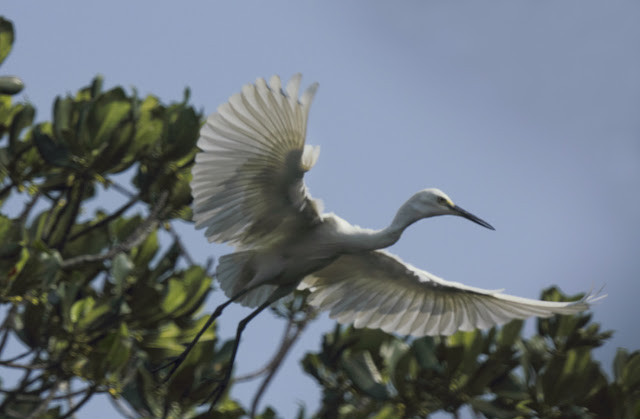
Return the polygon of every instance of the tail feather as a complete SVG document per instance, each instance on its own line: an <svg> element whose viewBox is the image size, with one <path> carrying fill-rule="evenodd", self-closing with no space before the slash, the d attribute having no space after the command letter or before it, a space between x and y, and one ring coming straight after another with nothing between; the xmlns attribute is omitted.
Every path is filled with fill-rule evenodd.
<svg viewBox="0 0 640 419"><path fill-rule="evenodd" d="M255 251L242 251L222 256L215 272L221 288L228 298L232 298L247 287L256 274L253 262L255 255ZM236 300L241 305L249 307L256 307L266 302L277 288L275 285L263 285L249 292Z"/></svg>

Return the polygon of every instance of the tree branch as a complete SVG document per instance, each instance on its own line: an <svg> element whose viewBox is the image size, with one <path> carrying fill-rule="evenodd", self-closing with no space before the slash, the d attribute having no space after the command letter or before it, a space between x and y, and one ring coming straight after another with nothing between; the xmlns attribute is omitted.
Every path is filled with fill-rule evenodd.
<svg viewBox="0 0 640 419"><path fill-rule="evenodd" d="M5 367L12 368L28 370L45 369L48 365L46 364L28 364L30 365L16 363L7 361L0 361L0 365Z"/></svg>
<svg viewBox="0 0 640 419"><path fill-rule="evenodd" d="M296 321L293 316L289 319L284 337L280 347L273 359L269 364L268 372L256 393L252 402L250 416L251 418L255 417L256 411L259 403L266 390L291 349L307 325L311 317L307 314L302 320Z"/></svg>
<svg viewBox="0 0 640 419"><path fill-rule="evenodd" d="M85 404L86 404L96 391L97 389L97 385L92 385L87 391L87 392L83 398L71 409L64 415L59 418L60 419L67 419L71 417L76 412Z"/></svg>
<svg viewBox="0 0 640 419"><path fill-rule="evenodd" d="M169 224L168 232L171 235L175 242L177 244L181 251L182 255L190 266L196 265L195 264L194 259L192 258L186 248L183 244L179 236L175 231L173 228L173 226Z"/></svg>
<svg viewBox="0 0 640 419"><path fill-rule="evenodd" d="M12 400L16 398L17 395L22 392L31 384L42 377L42 375L38 376L34 381L29 379L33 371L34 370L25 370L25 374L18 385L14 390L8 391L6 392L6 396L0 405L0 413L5 412L6 408Z"/></svg>
<svg viewBox="0 0 640 419"><path fill-rule="evenodd" d="M13 180L9 183L9 184L0 190L0 198L5 194L9 192L12 188L16 186L16 185Z"/></svg>
<svg viewBox="0 0 640 419"><path fill-rule="evenodd" d="M137 196L139 197L139 194L136 194L128 190L122 186L110 180L108 182L108 186L113 188L120 193L130 198L133 198Z"/></svg>
<svg viewBox="0 0 640 419"><path fill-rule="evenodd" d="M62 382L60 378L58 378L50 390L48 396L24 419L34 419L38 417L46 409L53 399L58 389Z"/></svg>

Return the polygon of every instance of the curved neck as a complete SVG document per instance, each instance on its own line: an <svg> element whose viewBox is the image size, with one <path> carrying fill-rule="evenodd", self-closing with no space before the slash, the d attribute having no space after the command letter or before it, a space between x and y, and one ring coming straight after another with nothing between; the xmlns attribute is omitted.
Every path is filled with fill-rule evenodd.
<svg viewBox="0 0 640 419"><path fill-rule="evenodd" d="M366 240L359 240L362 250L372 250L385 248L390 246L397 242L406 228L417 221L422 218L412 207L409 200L400 207L393 220L389 226L380 230L367 231L362 234L366 234Z"/></svg>

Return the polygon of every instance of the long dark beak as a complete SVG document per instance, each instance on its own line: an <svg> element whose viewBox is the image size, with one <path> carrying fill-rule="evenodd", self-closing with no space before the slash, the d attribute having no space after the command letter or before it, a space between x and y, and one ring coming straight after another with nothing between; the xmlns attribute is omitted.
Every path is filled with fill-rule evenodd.
<svg viewBox="0 0 640 419"><path fill-rule="evenodd" d="M455 204L452 208L456 214L457 215L461 216L482 226L491 230L495 230L495 228L485 221L470 213L460 207L456 205Z"/></svg>

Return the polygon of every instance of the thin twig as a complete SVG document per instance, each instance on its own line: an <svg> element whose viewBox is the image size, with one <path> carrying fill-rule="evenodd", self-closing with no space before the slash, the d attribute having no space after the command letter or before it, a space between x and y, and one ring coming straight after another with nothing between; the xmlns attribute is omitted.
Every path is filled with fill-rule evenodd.
<svg viewBox="0 0 640 419"><path fill-rule="evenodd" d="M8 408L1 412L3 413L9 416L6 416L13 419L21 419L23 418L23 414L12 409L11 409Z"/></svg>
<svg viewBox="0 0 640 419"><path fill-rule="evenodd" d="M0 362L5 363L12 363L17 361L33 353L34 351L33 349L29 349L21 354L17 355L12 358L6 360L0 361Z"/></svg>
<svg viewBox="0 0 640 419"><path fill-rule="evenodd" d="M181 170L185 168L194 163L195 163L195 156L188 161L179 166L178 165L178 170Z"/></svg>
<svg viewBox="0 0 640 419"><path fill-rule="evenodd" d="M294 325L295 325L295 329L291 335L292 336L285 336L283 342L272 363L272 365L268 373L262 382L252 402L250 417L254 419L258 405L261 399L276 373L282 364L287 355L305 328L308 323L309 317L308 317L303 320L295 322L292 318L288 321ZM286 328L290 330L290 326Z"/></svg>
<svg viewBox="0 0 640 419"><path fill-rule="evenodd" d="M35 381L29 379L34 370L25 370L24 376L21 380L19 385L12 391L8 391L6 396L0 405L0 412L4 412L7 405L8 406L13 399L15 399L18 394L21 393L30 385ZM35 378L36 380L41 378L42 374Z"/></svg>
<svg viewBox="0 0 640 419"><path fill-rule="evenodd" d="M116 211L108 216L97 222L71 235L68 240L72 241L79 237L112 221L119 217L130 208L137 203L141 199L139 194L132 197L126 204Z"/></svg>
<svg viewBox="0 0 640 419"><path fill-rule="evenodd" d="M38 188L38 190L33 196L30 201L26 204L22 212L18 218L18 222L21 224L25 223L31 211L39 199L42 195L42 193Z"/></svg>
<svg viewBox="0 0 640 419"><path fill-rule="evenodd" d="M80 395L84 393L89 390L92 386L87 386L86 388L79 390L74 391L58 396L54 397L53 400L60 400L72 398Z"/></svg>
<svg viewBox="0 0 640 419"><path fill-rule="evenodd" d="M194 259L190 256L189 252L183 244L179 236L171 224L169 224L168 229L169 234L170 234L179 248L180 248L182 255L190 266L196 265L195 264Z"/></svg>
<svg viewBox="0 0 640 419"><path fill-rule="evenodd" d="M98 385L94 385L88 389L87 394L71 409L64 415L59 418L60 419L67 419L73 416L77 410L78 411L84 404L86 404L96 391Z"/></svg>
<svg viewBox="0 0 640 419"><path fill-rule="evenodd" d="M74 408L74 402L73 397L82 393L78 392L76 392L70 391L71 387L71 386L69 381L65 381L63 385L67 393L58 397L61 397L67 401L68 409L70 410ZM75 419L75 415L73 415L71 419ZM54 400L56 399L54 396Z"/></svg>
<svg viewBox="0 0 640 419"><path fill-rule="evenodd" d="M17 305L12 305L8 312L6 317L0 327L0 330L5 329L2 337L0 340L0 355L3 351L5 346L8 339L8 336L11 330L10 324L13 320L17 309Z"/></svg>
<svg viewBox="0 0 640 419"><path fill-rule="evenodd" d="M58 378L49 392L48 396L24 419L34 419L38 417L49 405L53 399L59 387L62 383L62 379Z"/></svg>
<svg viewBox="0 0 640 419"><path fill-rule="evenodd" d="M28 365L5 361L0 361L0 365L5 367L12 368L20 369L29 370L43 369L47 367L47 364L32 364Z"/></svg>
<svg viewBox="0 0 640 419"><path fill-rule="evenodd" d="M159 220L159 214L167 199L168 193L164 192L154 207L146 220L123 242L113 247L105 253L101 254L91 254L74 257L66 260L62 262L62 268L65 269L81 264L102 261L110 259L114 257L119 253L128 251L142 243L151 232L157 227Z"/></svg>
<svg viewBox="0 0 640 419"><path fill-rule="evenodd" d="M266 373L270 369L274 366L288 339L290 332L294 325L293 319L289 319L286 324L285 330L280 345L271 359L267 363L266 365L259 369L253 372L234 378L233 381L234 384L242 382L250 381Z"/></svg>
<svg viewBox="0 0 640 419"><path fill-rule="evenodd" d="M109 181L108 186L113 188L120 193L130 198L135 198L133 197L139 196L138 195L128 190L122 186L117 183L110 180Z"/></svg>

